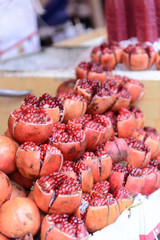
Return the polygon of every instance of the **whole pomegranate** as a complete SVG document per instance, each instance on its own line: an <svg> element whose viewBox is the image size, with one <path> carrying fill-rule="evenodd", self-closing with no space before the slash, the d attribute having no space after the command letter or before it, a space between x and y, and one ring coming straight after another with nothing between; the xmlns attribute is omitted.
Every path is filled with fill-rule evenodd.
<svg viewBox="0 0 160 240"><path fill-rule="evenodd" d="M25 236L29 232L35 235L38 231L40 227L40 215L39 210L35 203L30 199L25 197L16 197L10 200L9 200L2 205L0 209L0 232L10 238L20 238Z"/></svg>
<svg viewBox="0 0 160 240"><path fill-rule="evenodd" d="M0 135L0 171L2 171L7 174L9 174L15 171L16 170L16 166L15 159L17 150L19 146L18 143L11 138L9 137Z"/></svg>
<svg viewBox="0 0 160 240"><path fill-rule="evenodd" d="M11 193L11 184L10 180L6 174L1 171L0 172L0 206L6 201L9 199L10 199Z"/></svg>

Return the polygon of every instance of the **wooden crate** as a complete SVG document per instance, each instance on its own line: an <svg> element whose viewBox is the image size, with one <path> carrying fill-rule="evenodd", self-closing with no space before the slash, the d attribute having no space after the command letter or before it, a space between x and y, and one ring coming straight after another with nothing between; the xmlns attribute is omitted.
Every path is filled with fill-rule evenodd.
<svg viewBox="0 0 160 240"><path fill-rule="evenodd" d="M52 95L56 94L56 90L60 83L64 81L64 80L56 79L49 77L7 77L1 76L0 79L0 87L3 88L18 90L30 89L35 95L39 96L46 92L51 94ZM141 108L144 113L146 118L145 125L149 125L153 127L157 128L158 131L160 131L160 80L148 80L146 81L142 81L145 87L146 91L146 93L144 97L141 101L136 104L137 105ZM1 118L0 131L2 133L6 130L8 117L10 112L15 109L18 108L23 100L23 96L22 98L15 97L17 98L11 97L0 97L0 114Z"/></svg>

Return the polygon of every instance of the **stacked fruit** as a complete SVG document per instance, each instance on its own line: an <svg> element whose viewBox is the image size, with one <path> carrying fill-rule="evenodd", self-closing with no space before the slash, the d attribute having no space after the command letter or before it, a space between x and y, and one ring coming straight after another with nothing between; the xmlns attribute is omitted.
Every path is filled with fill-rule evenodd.
<svg viewBox="0 0 160 240"><path fill-rule="evenodd" d="M145 119L141 110L133 104L144 96L144 85L138 81L126 77L114 76L108 68L104 68L92 62L88 64L83 64L77 70L77 74L83 78L76 81L72 92L59 92L55 97L46 93L38 98L33 94L27 95L19 108L11 112L8 121L8 129L4 136L0 136L0 239L22 239L29 240L39 238L43 240L53 239L88 239L89 234L101 229L112 223L118 218L119 214L132 204L134 197L139 193L147 196L160 187L160 134L152 127L143 127ZM88 70L92 71L91 75Z"/></svg>
<svg viewBox="0 0 160 240"><path fill-rule="evenodd" d="M89 77L95 75L94 70L95 67L97 72L103 72L104 74L105 68L109 66L112 70L113 69L115 68L117 64L122 63L130 70L137 71L142 70L146 70L148 69L155 63L158 70L160 69L159 64L160 66L159 50L157 53L154 49L152 44L151 43L143 42L139 42L134 44L130 44L126 47L123 48L120 44L116 42L112 42L108 44L104 42L100 46L94 47L91 53L91 59L97 63L96 67L94 66L95 64L91 63L87 63L83 62L79 64L78 69L82 69L86 71L86 73ZM78 70L79 74L78 77L81 76L79 71Z"/></svg>

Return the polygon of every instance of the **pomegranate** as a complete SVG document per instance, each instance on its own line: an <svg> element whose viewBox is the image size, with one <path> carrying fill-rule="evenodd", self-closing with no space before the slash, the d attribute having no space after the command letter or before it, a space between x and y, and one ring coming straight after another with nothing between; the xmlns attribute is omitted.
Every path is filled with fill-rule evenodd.
<svg viewBox="0 0 160 240"><path fill-rule="evenodd" d="M9 178L13 181L17 183L23 187L28 188L26 189L30 189L33 185L32 180L25 177L17 170L16 171L9 175Z"/></svg>
<svg viewBox="0 0 160 240"><path fill-rule="evenodd" d="M73 92L73 90L75 83L76 79L69 79L69 80L62 82L59 86L57 90L57 93L62 92L64 92L68 93Z"/></svg>
<svg viewBox="0 0 160 240"><path fill-rule="evenodd" d="M0 135L0 171L2 171L7 174L9 174L15 171L16 169L15 159L17 150L19 146L18 143L11 138L9 137Z"/></svg>
<svg viewBox="0 0 160 240"><path fill-rule="evenodd" d="M27 104L29 105L23 105L18 109L14 110L10 115L8 121L8 127L11 134L18 142L23 143L27 141L32 141L36 143L36 144L40 144L46 141L50 135L52 131L53 125L53 121L49 116L47 112L43 109L40 109L34 106Z"/></svg>
<svg viewBox="0 0 160 240"><path fill-rule="evenodd" d="M152 66L156 56L156 54L152 46L145 44L138 43L134 45L131 44L123 50L122 58L122 62L125 64L128 69L133 70L137 70L137 71L141 70L145 70L151 67Z"/></svg>
<svg viewBox="0 0 160 240"><path fill-rule="evenodd" d="M113 138L105 143L103 147L104 151L108 154L109 154L112 159L113 163L117 163L121 161L128 161L129 159L129 149L127 144L125 140L126 139L114 137Z"/></svg>
<svg viewBox="0 0 160 240"><path fill-rule="evenodd" d="M54 125L51 136L49 138L49 142L52 146L56 147L62 152L64 159L65 160L69 160L74 161L80 158L83 154L86 148L87 141L86 138L84 131L77 125L70 123L67 125L66 125L63 123L58 123Z"/></svg>
<svg viewBox="0 0 160 240"><path fill-rule="evenodd" d="M113 192L118 186L122 186L126 187L131 195L134 196L141 192L141 190L144 184L144 178L142 172L142 170L140 169L123 162L119 162L121 163L113 164L113 165L111 174L109 178L110 186L111 191Z"/></svg>
<svg viewBox="0 0 160 240"><path fill-rule="evenodd" d="M131 137L133 133L136 126L136 122L134 114L132 112L125 108L121 108L118 113L117 117L116 121L117 119L117 127L118 137L120 138Z"/></svg>
<svg viewBox="0 0 160 240"><path fill-rule="evenodd" d="M86 100L88 105L87 109L87 113L94 114L100 114L106 111L110 106L112 102L112 96L109 90L109 87L104 88L103 86L101 87L100 83L98 80L94 79L78 79L76 82L74 90L75 93L83 96Z"/></svg>
<svg viewBox="0 0 160 240"><path fill-rule="evenodd" d="M93 184L93 177L92 172L90 167L89 167L83 162L79 160L77 162L69 161L64 161L63 167L62 168L61 173L66 174L69 178L71 177L79 181L81 185L82 191L85 192L90 192L92 188Z"/></svg>
<svg viewBox="0 0 160 240"><path fill-rule="evenodd" d="M87 107L87 103L83 97L84 96L76 95L73 93L67 93L62 92L58 93L58 96L63 99L64 103L64 115L63 122L68 122L69 119L76 117L80 117L84 115L86 111Z"/></svg>
<svg viewBox="0 0 160 240"><path fill-rule="evenodd" d="M87 142L86 150L93 151L95 150L109 139L110 139L111 136L113 131L110 119L103 115L99 115L97 114L93 115L87 114L84 117L80 118L74 118L70 120L70 123L74 123L75 124L83 129L86 136Z"/></svg>
<svg viewBox="0 0 160 240"><path fill-rule="evenodd" d="M106 152L102 150L104 149L98 149L95 153L95 154L92 152L85 152L82 157L82 159L86 165L90 167L92 171L94 182L95 183L99 181L108 179L109 175L110 175L112 166L112 162L111 158Z"/></svg>
<svg viewBox="0 0 160 240"><path fill-rule="evenodd" d="M160 49L157 53L155 62L157 70L160 70Z"/></svg>
<svg viewBox="0 0 160 240"><path fill-rule="evenodd" d="M124 87L123 83L115 81L114 79L110 79L103 83L102 84L102 88L106 89L107 91L107 88L112 97L112 102L110 106L110 110L115 111L117 111L122 108L127 108L129 105L131 101L131 97L130 93L128 89Z"/></svg>
<svg viewBox="0 0 160 240"><path fill-rule="evenodd" d="M26 197L27 193L26 195L26 192L22 186L12 181L11 182L11 194L10 199L17 197Z"/></svg>
<svg viewBox="0 0 160 240"><path fill-rule="evenodd" d="M130 109L130 111L134 114L135 118L136 125L135 128L142 128L144 124L145 120L145 117L142 111L136 106L131 106Z"/></svg>
<svg viewBox="0 0 160 240"><path fill-rule="evenodd" d="M128 163L137 168L142 168L148 165L148 164L150 160L151 154L149 146L142 141L137 139L133 137L130 137L125 139L127 144L128 144L129 150L129 156Z"/></svg>
<svg viewBox="0 0 160 240"><path fill-rule="evenodd" d="M10 199L11 193L11 183L7 175L1 171L0 172L0 206L6 201L9 199Z"/></svg>
<svg viewBox="0 0 160 240"><path fill-rule="evenodd" d="M140 81L133 79L131 79L125 76L125 77L122 78L122 81L125 87L128 89L131 96L131 103L133 103L133 102L141 100L145 94L144 86Z"/></svg>
<svg viewBox="0 0 160 240"><path fill-rule="evenodd" d="M34 240L33 237L34 236L30 233L28 233L22 238L17 239L20 240Z"/></svg>
<svg viewBox="0 0 160 240"><path fill-rule="evenodd" d="M141 191L142 194L147 196L154 192L156 189L158 177L157 172L158 174L158 170L152 166L148 167L146 167L142 169L143 174L144 178L144 185Z"/></svg>
<svg viewBox="0 0 160 240"><path fill-rule="evenodd" d="M41 239L50 240L55 240L59 239L64 240L62 239L69 240L74 240L78 239L79 240L84 240L88 239L88 233L85 226L83 221L79 218L75 216L70 216L66 214L61 214L57 215L46 215L44 219L43 220L41 228Z"/></svg>
<svg viewBox="0 0 160 240"><path fill-rule="evenodd" d="M99 80L99 82L103 83L106 79L114 77L113 76L111 70L112 69L108 66L102 66L100 63L92 61L90 62L81 62L76 68L76 73L77 79L95 79Z"/></svg>
<svg viewBox="0 0 160 240"><path fill-rule="evenodd" d="M91 53L91 57L94 61L98 62L104 66L108 66L112 68L110 69L114 69L117 64L121 62L122 49L118 42L112 42L108 44L104 42L101 45L94 48Z"/></svg>
<svg viewBox="0 0 160 240"><path fill-rule="evenodd" d="M23 176L32 180L37 179L38 177L46 175L55 172L59 171L61 169L63 162L63 155L62 155L60 150L48 144L42 144L39 146L32 142L26 142L21 145L20 146L17 152L16 160L16 164L17 168L19 171Z"/></svg>
<svg viewBox="0 0 160 240"><path fill-rule="evenodd" d="M46 213L53 214L60 214L64 213L68 214L72 214L80 204L82 195L82 191L79 182L73 178L68 178L68 176L62 173L54 173L49 175L43 176L37 180L34 186L33 193L34 191L34 198L37 205L40 209Z"/></svg>
<svg viewBox="0 0 160 240"><path fill-rule="evenodd" d="M120 186L120 185L116 187L113 192L113 197L118 201L120 212L120 214L127 208L132 205L133 201L133 199L128 190L128 189L123 186Z"/></svg>
<svg viewBox="0 0 160 240"><path fill-rule="evenodd" d="M36 205L31 199L24 197L16 197L10 200L9 200L1 206L0 211L0 232L10 238L19 238L23 237L27 234L30 233L34 235L37 233L40 227L40 214L38 209Z"/></svg>

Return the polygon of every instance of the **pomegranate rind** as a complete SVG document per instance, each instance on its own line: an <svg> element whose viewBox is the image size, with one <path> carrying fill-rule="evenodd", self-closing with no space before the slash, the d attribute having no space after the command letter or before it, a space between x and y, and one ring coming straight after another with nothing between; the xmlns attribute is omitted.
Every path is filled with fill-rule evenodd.
<svg viewBox="0 0 160 240"><path fill-rule="evenodd" d="M151 152L151 159L155 158L157 155L159 150L160 144L160 142L158 140L152 139L152 138L148 136L145 141L145 145L146 143L149 147Z"/></svg>
<svg viewBox="0 0 160 240"><path fill-rule="evenodd" d="M85 224L88 231L89 232L93 233L94 232L102 229L107 226L108 212L108 206L89 206L86 216L85 220Z"/></svg>
<svg viewBox="0 0 160 240"><path fill-rule="evenodd" d="M15 197L26 197L27 195L25 189L20 185L12 181L11 182L11 195L10 199L11 199Z"/></svg>
<svg viewBox="0 0 160 240"><path fill-rule="evenodd" d="M99 131L94 129L92 129L86 126L84 128L84 132L86 136L86 139L87 143L86 148L87 151L93 151L97 149L97 147L104 143L105 139L105 133L106 135L105 129L105 127L103 131Z"/></svg>
<svg viewBox="0 0 160 240"><path fill-rule="evenodd" d="M89 170L82 170L81 177L81 187L83 192L88 192L89 194L93 186L93 175L91 169L87 169Z"/></svg>
<svg viewBox="0 0 160 240"><path fill-rule="evenodd" d="M107 225L109 225L115 222L117 219L120 213L119 210L119 206L117 202L115 200L114 203L108 206L108 210L109 208L108 213Z"/></svg>
<svg viewBox="0 0 160 240"><path fill-rule="evenodd" d="M39 124L27 123L21 120L20 119L17 123L15 116L14 118L13 113L11 113L8 120L8 127L10 132L14 139L16 139L18 142L23 143L29 141L36 143L38 145L44 143L48 138L51 135L53 126L53 121L52 119L44 124Z"/></svg>
<svg viewBox="0 0 160 240"><path fill-rule="evenodd" d="M6 174L4 172L0 171L0 206L5 202L10 199L11 193L11 184L10 180Z"/></svg>
<svg viewBox="0 0 160 240"><path fill-rule="evenodd" d="M124 52L123 51L122 58L122 62L125 64L128 69L133 70L139 71L148 69L149 58L147 53L136 54L132 54L130 55Z"/></svg>
<svg viewBox="0 0 160 240"><path fill-rule="evenodd" d="M141 86L137 84L134 84L130 82L127 82L125 85L125 87L129 90L131 97L131 103L133 103L133 102L141 100L142 98L145 94L144 88Z"/></svg>
<svg viewBox="0 0 160 240"><path fill-rule="evenodd" d="M113 104L113 106L111 106L111 110L115 112L116 111L120 110L122 108L127 108L129 105L131 101L131 95L129 98L125 98L121 97L117 98L116 99Z"/></svg>
<svg viewBox="0 0 160 240"><path fill-rule="evenodd" d="M105 155L103 156L102 156L98 159L100 159L101 169L100 173L100 177L99 181L102 181L108 179L111 173L112 165L112 160L110 156L109 155Z"/></svg>
<svg viewBox="0 0 160 240"><path fill-rule="evenodd" d="M99 169L100 167L99 162L99 158L95 156L96 157L87 157L87 158L83 160L86 165L91 168L92 173L94 181L94 183L98 182L100 179L100 169Z"/></svg>
<svg viewBox="0 0 160 240"><path fill-rule="evenodd" d="M131 206L133 202L133 198L132 197L128 197L130 198L118 199L119 210L120 214L126 209Z"/></svg>
<svg viewBox="0 0 160 240"><path fill-rule="evenodd" d="M82 141L78 142L70 142L66 143L62 142L55 143L51 141L50 142L51 145L54 146L60 150L63 155L64 159L65 160L74 161L80 158L83 154L86 148L87 142L87 140L85 135L84 133L84 137Z"/></svg>
<svg viewBox="0 0 160 240"><path fill-rule="evenodd" d="M35 235L38 231L40 227L40 215L38 207L36 205L31 199L23 197L17 197L10 200L9 200L1 206L0 211L0 232L10 238L19 238L23 237L29 232Z"/></svg>
<svg viewBox="0 0 160 240"><path fill-rule="evenodd" d="M60 154L53 153L47 150L46 153L45 158L42 165L39 176L44 176L54 172L59 172L61 170L63 163L63 156L60 152Z"/></svg>
<svg viewBox="0 0 160 240"><path fill-rule="evenodd" d="M39 175L40 167L40 151L30 151L28 152L20 148L19 148L17 152L16 161L16 165L19 172L25 177L32 180L36 179Z"/></svg>
<svg viewBox="0 0 160 240"><path fill-rule="evenodd" d="M131 114L130 117L124 120L118 121L117 122L118 137L120 138L131 137L133 134L134 130L136 126L135 118L133 114Z"/></svg>
<svg viewBox="0 0 160 240"><path fill-rule="evenodd" d="M0 234L0 239L3 240L9 240L9 238L5 236L1 233Z"/></svg>
<svg viewBox="0 0 160 240"><path fill-rule="evenodd" d="M100 97L96 95L92 98L92 100L88 106L87 109L87 113L92 114L101 114L105 112L111 105L112 101L112 97L111 95L109 96L104 96Z"/></svg>
<svg viewBox="0 0 160 240"><path fill-rule="evenodd" d="M140 168L144 167L145 164L146 166L148 161L149 163L150 157L150 151L147 155L145 151L142 151L129 147L129 158L128 163L136 168ZM147 159L147 162L146 161Z"/></svg>
<svg viewBox="0 0 160 240"><path fill-rule="evenodd" d="M25 177L17 170L11 174L10 177L11 180L14 181L24 187L30 189L32 186L33 185L32 180Z"/></svg>
<svg viewBox="0 0 160 240"><path fill-rule="evenodd" d="M52 119L54 124L58 123L60 120L60 111L59 107L52 108L44 107L46 106L43 107L49 115L51 119ZM62 115L61 122L63 120L63 116Z"/></svg>
<svg viewBox="0 0 160 240"><path fill-rule="evenodd" d="M147 175L143 175L144 177L144 185L141 190L141 194L144 195L148 196L155 191L157 183L157 175L155 173L151 173Z"/></svg>
<svg viewBox="0 0 160 240"><path fill-rule="evenodd" d="M0 160L1 158L0 165L0 171L2 171L7 174L9 174L15 171L16 170L16 166L15 159L17 150L19 146L19 145L16 141L9 137L0 135Z"/></svg>
<svg viewBox="0 0 160 240"><path fill-rule="evenodd" d="M74 93L78 94L79 95L83 96L86 101L87 104L87 106L90 101L91 97L91 92L90 91L86 91L86 90L78 86L79 82L81 79L80 79L78 80L77 80L75 85L74 88Z"/></svg>
<svg viewBox="0 0 160 240"><path fill-rule="evenodd" d="M90 71L88 73L88 78L91 79L97 79L100 83L104 83L103 82L107 80L105 79L112 78L113 77L112 72L108 71L105 72L104 70L102 73L98 73Z"/></svg>
<svg viewBox="0 0 160 240"><path fill-rule="evenodd" d="M137 177L129 175L126 182L125 186L128 190L132 197L133 195L133 197L136 196L139 192L140 194L144 185L145 181L143 176L141 177Z"/></svg>
<svg viewBox="0 0 160 240"><path fill-rule="evenodd" d="M58 88L57 91L57 93L62 92L67 92L65 93L73 92L74 84L75 86L76 79L70 79L66 81L61 83Z"/></svg>
<svg viewBox="0 0 160 240"><path fill-rule="evenodd" d="M64 102L64 115L63 122L67 122L72 118L85 116L84 115L87 109L87 104L86 102L70 99L66 99Z"/></svg>
<svg viewBox="0 0 160 240"><path fill-rule="evenodd" d="M125 173L124 172L120 172L112 171L110 177L109 176L110 188L112 192L113 192L116 187L119 186L123 186Z"/></svg>

